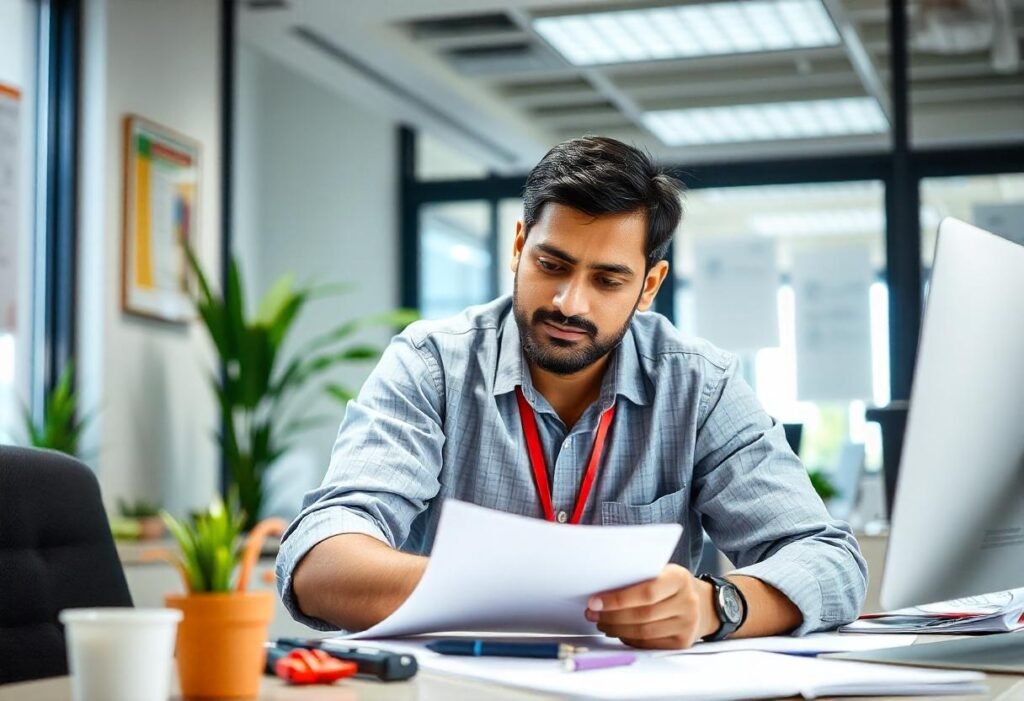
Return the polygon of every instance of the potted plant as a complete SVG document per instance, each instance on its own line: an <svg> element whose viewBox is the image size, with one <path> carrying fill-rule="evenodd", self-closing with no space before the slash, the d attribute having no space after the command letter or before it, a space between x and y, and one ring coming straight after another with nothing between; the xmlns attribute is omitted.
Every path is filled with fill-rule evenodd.
<svg viewBox="0 0 1024 701"><path fill-rule="evenodd" d="M28 443L32 447L55 450L78 458L80 436L92 418L92 414L78 417L78 402L74 388L74 369L72 361L67 361L54 387L44 399L41 424L35 421L28 407L22 407L23 424Z"/></svg>
<svg viewBox="0 0 1024 701"><path fill-rule="evenodd" d="M246 310L242 278L237 261L230 260L227 285L222 295L215 295L193 251L186 246L187 259L199 285L195 306L216 351L223 372L215 373L211 380L222 415L220 439L233 488L237 490L241 508L247 516L245 527L251 526L262 513L264 476L271 464L290 449L297 433L321 422L324 417L310 418L301 409L289 415L288 401L310 383L341 364L378 359L382 349L371 345L350 343L352 334L372 326L403 327L418 317L414 311L400 310L346 322L324 333L297 349L286 362L280 354L294 323L307 303L345 291L337 286L296 286L292 274L279 277L260 301L255 316ZM347 402L354 394L336 382L323 382L322 391L341 402Z"/></svg>
<svg viewBox="0 0 1024 701"><path fill-rule="evenodd" d="M117 500L118 510L122 519L133 522L137 525L137 538L141 540L158 540L163 537L165 531L164 522L160 514L161 508L159 503L141 498L131 501L121 498Z"/></svg>
<svg viewBox="0 0 1024 701"><path fill-rule="evenodd" d="M182 694L187 698L241 698L257 696L265 662L264 644L274 605L274 593L270 591L248 591L248 582L266 536L283 534L285 523L279 519L267 519L258 523L249 533L243 545L241 536L244 517L229 510L219 498L206 511L193 515L189 521L181 522L165 512L161 514L178 547L177 553L164 550L150 551L146 557L165 559L178 568L186 593L166 595L166 607L182 610L183 618L178 628L176 657Z"/></svg>
<svg viewBox="0 0 1024 701"><path fill-rule="evenodd" d="M808 473L812 486L823 501L827 501L839 495L838 491L835 487L830 477L825 471L818 469L808 469Z"/></svg>

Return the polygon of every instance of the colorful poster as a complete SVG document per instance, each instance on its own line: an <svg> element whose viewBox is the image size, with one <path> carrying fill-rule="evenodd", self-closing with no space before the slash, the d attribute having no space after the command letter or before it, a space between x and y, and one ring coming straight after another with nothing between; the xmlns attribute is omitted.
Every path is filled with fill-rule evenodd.
<svg viewBox="0 0 1024 701"><path fill-rule="evenodd" d="M20 94L17 89L0 83L0 333L16 330L18 275L18 230L19 166L21 157L20 138Z"/></svg>
<svg viewBox="0 0 1024 701"><path fill-rule="evenodd" d="M193 308L189 295L187 260L184 245L196 246L196 205L199 171L199 146L194 141L139 117L130 116L126 119L125 220L124 241L123 307L128 312L172 322L185 322L194 317Z"/></svg>
<svg viewBox="0 0 1024 701"><path fill-rule="evenodd" d="M871 330L870 325L870 287L874 277L867 243L818 247L794 253L791 279L795 295L795 320L798 399L802 401L846 401L872 398Z"/></svg>

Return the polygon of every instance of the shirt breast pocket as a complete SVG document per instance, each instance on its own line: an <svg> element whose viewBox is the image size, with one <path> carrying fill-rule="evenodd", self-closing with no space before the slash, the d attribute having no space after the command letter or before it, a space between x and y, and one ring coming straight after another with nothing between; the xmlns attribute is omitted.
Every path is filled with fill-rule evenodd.
<svg viewBox="0 0 1024 701"><path fill-rule="evenodd" d="M640 525L662 523L685 523L685 511L687 504L688 490L684 488L660 497L650 504L636 505L618 502L601 502L601 516L603 525Z"/></svg>
<svg viewBox="0 0 1024 701"><path fill-rule="evenodd" d="M679 490L660 497L650 504L638 505L616 502L602 502L601 507L602 525L640 525L666 523L674 523L684 525L686 521L688 502L688 491L685 487ZM670 557L670 561L689 567L688 543L686 533L684 532Z"/></svg>

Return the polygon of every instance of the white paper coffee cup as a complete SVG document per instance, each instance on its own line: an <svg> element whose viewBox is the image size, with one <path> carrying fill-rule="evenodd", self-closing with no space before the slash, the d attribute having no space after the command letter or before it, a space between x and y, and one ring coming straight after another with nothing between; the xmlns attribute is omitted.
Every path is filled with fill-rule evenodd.
<svg viewBox="0 0 1024 701"><path fill-rule="evenodd" d="M73 701L167 701L169 695L177 625L182 616L181 611L169 609L96 608L62 610L58 616L65 628Z"/></svg>

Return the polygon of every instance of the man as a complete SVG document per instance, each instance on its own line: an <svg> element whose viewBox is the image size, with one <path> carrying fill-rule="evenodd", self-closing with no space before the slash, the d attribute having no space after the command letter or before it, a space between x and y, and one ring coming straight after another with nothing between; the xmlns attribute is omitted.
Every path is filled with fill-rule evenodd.
<svg viewBox="0 0 1024 701"><path fill-rule="evenodd" d="M412 593L424 571L444 498L455 498L495 509L567 523L604 524L682 523L685 535L670 562L656 579L615 591L595 593L581 614L608 635L642 648L686 648L699 639L810 632L855 619L865 596L866 567L847 525L830 519L798 459L786 445L782 428L764 413L731 356L702 341L686 339L663 317L647 312L668 272L664 256L681 215L679 185L636 149L609 138L584 137L554 147L530 173L524 191L524 219L518 223L513 253L514 293L445 321L418 322L396 337L346 413L323 485L306 496L303 510L286 533L278 560L278 584L285 603L297 619L321 628L365 629L388 616ZM723 579L694 577L704 530L739 568Z"/></svg>

